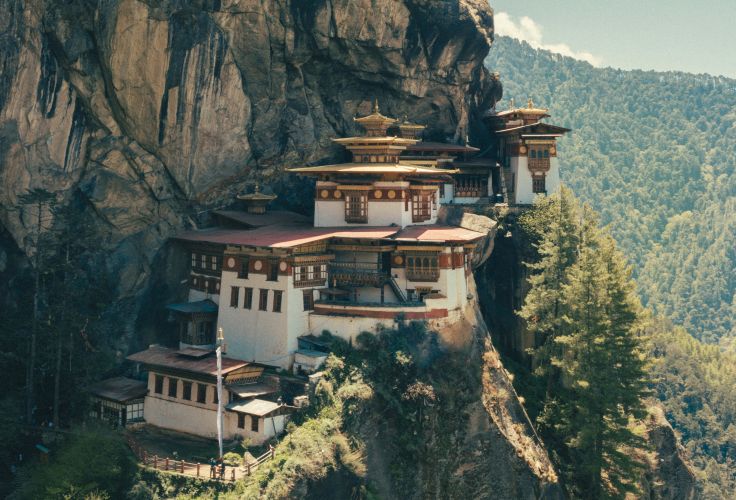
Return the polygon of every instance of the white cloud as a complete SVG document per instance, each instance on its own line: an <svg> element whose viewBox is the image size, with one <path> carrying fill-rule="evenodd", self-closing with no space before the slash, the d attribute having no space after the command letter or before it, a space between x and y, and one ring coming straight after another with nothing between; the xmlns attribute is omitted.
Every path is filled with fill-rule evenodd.
<svg viewBox="0 0 736 500"><path fill-rule="evenodd" d="M499 35L507 36L525 41L533 47L546 50L566 56L588 62L594 66L602 66L602 59L586 51L575 51L568 45L563 43L551 44L544 43L543 38L543 27L528 16L522 16L517 22L508 14L504 12L494 13L494 21L496 33Z"/></svg>

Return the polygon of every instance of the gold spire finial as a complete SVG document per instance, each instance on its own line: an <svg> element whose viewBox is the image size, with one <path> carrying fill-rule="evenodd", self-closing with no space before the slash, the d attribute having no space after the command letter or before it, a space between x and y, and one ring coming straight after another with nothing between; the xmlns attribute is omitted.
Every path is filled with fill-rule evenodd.
<svg viewBox="0 0 736 500"><path fill-rule="evenodd" d="M510 109L514 109L515 105L515 99L513 98L511 98L510 103Z"/></svg>
<svg viewBox="0 0 736 500"><path fill-rule="evenodd" d="M535 106L534 105L532 98L528 98L527 106L530 110L531 109Z"/></svg>
<svg viewBox="0 0 736 500"><path fill-rule="evenodd" d="M260 191L260 184L257 182L256 181L254 188L254 193L259 193Z"/></svg>
<svg viewBox="0 0 736 500"><path fill-rule="evenodd" d="M378 99L376 98L374 98L374 102L373 111L375 113L379 113L379 108Z"/></svg>

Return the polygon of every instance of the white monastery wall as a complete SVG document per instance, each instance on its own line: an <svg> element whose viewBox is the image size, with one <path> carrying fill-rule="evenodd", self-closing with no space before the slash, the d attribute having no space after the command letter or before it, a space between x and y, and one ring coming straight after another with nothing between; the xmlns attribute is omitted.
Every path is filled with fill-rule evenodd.
<svg viewBox="0 0 736 500"><path fill-rule="evenodd" d="M237 278L237 273L232 271L222 271L222 288L227 296L219 306L218 323L223 329L226 342L228 356L239 359L275 364L288 352L288 305L287 283L290 278L279 275L277 281L268 281L264 274L250 273L248 279ZM253 295L250 309L243 309L244 287L253 288ZM273 312L274 290L283 291L281 312ZM239 298L237 307L231 307L229 295L232 286L240 287ZM269 291L265 311L259 310L260 292L263 288Z"/></svg>

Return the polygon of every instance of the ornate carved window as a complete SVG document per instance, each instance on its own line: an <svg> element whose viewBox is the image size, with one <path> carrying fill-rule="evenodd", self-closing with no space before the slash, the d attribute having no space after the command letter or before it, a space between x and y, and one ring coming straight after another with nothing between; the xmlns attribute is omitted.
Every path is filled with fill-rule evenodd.
<svg viewBox="0 0 736 500"><path fill-rule="evenodd" d="M412 222L421 222L429 220L431 217L431 194L422 192L412 193Z"/></svg>
<svg viewBox="0 0 736 500"><path fill-rule="evenodd" d="M345 220L349 223L367 223L368 219L367 214L367 194L363 192L345 192Z"/></svg>
<svg viewBox="0 0 736 500"><path fill-rule="evenodd" d="M307 264L306 263L294 267L294 286L297 287L318 286L323 285L327 275L327 265L322 263Z"/></svg>
<svg viewBox="0 0 736 500"><path fill-rule="evenodd" d="M411 281L425 281L434 282L439 280L440 272L438 258L438 253L430 252L416 253L408 254L406 258L406 268L407 278Z"/></svg>
<svg viewBox="0 0 736 500"><path fill-rule="evenodd" d="M528 166L531 171L547 171L550 167L550 155L549 146L544 145L542 146L531 146L529 150Z"/></svg>

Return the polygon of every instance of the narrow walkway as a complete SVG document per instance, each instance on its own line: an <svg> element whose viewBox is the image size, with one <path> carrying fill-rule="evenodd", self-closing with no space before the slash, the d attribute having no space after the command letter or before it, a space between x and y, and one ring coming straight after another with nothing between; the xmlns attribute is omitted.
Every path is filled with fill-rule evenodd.
<svg viewBox="0 0 736 500"><path fill-rule="evenodd" d="M132 437L127 434L126 439L129 446L140 462L145 466L158 470L162 470L191 476L206 480L213 480L229 482L234 482L253 473L258 466L274 457L274 449L271 445L268 450L253 462L238 466L216 466L213 470L210 464L202 463L195 463L169 457L162 457L148 452Z"/></svg>

